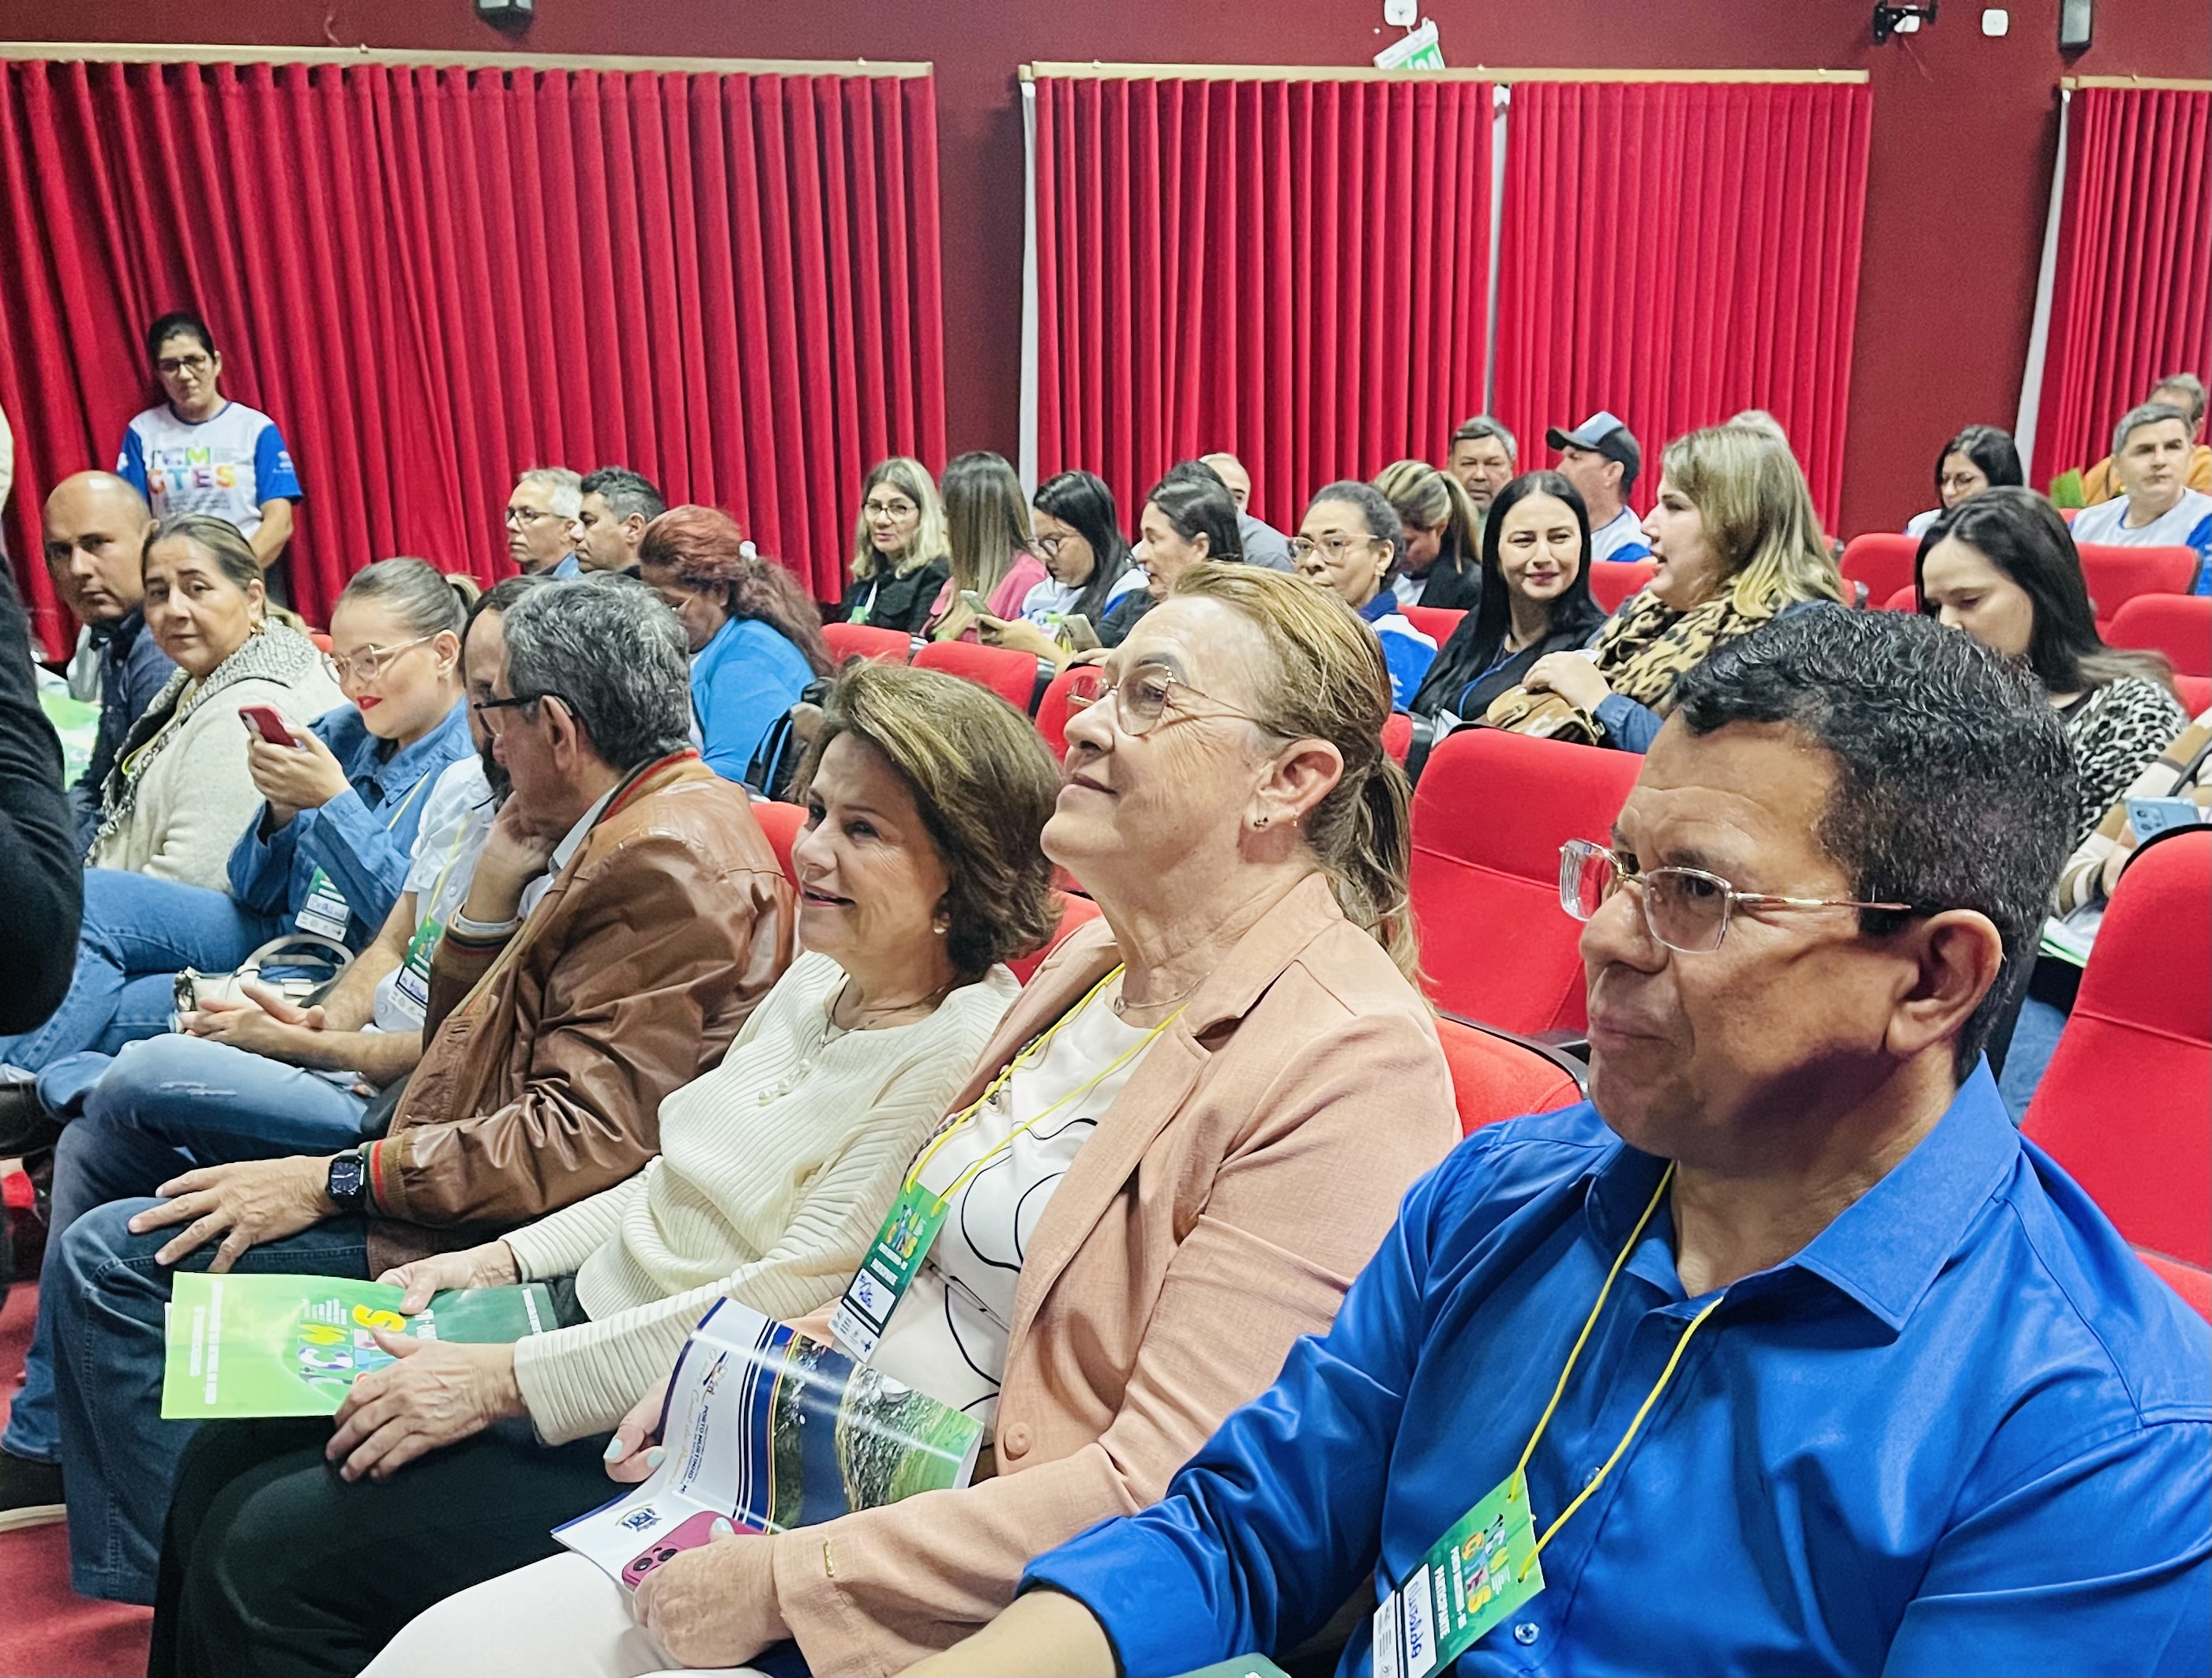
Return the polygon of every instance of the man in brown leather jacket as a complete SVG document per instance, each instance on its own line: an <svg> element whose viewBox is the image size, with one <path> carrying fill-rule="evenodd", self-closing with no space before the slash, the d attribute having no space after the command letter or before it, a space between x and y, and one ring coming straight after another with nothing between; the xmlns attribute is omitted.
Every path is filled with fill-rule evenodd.
<svg viewBox="0 0 2212 1678"><path fill-rule="evenodd" d="M672 615L641 584L602 579L535 589L505 616L506 668L480 714L514 785L431 966L424 1052L385 1139L335 1157L246 1161L189 1171L162 1185L163 1201L119 1201L78 1219L62 1239L55 1324L63 1467L76 1588L83 1595L148 1602L174 1468L191 1427L159 1419L164 1314L173 1267L370 1277L419 1253L483 1240L629 1178L656 1152L661 1098L715 1064L792 953L793 894L740 790L706 769L688 745L689 689L684 638ZM553 883L526 917L518 913L523 886L542 871Z"/></svg>

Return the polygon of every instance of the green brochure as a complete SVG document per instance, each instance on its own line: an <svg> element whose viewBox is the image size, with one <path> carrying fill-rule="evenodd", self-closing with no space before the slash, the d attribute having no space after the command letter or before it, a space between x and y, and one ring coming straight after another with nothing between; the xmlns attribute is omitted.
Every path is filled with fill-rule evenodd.
<svg viewBox="0 0 2212 1678"><path fill-rule="evenodd" d="M541 1284L448 1291L435 1295L428 1309L410 1318L399 1315L403 1288L358 1280L303 1275L177 1274L168 1310L162 1417L189 1420L334 1414L356 1376L393 1361L374 1341L373 1328L459 1342L507 1343L558 1326L550 1295Z"/></svg>

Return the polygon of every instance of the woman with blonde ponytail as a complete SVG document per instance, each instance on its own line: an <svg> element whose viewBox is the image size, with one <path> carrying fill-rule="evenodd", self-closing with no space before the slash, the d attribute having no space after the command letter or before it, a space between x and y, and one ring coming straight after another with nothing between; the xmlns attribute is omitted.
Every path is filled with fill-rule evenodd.
<svg viewBox="0 0 2212 1678"><path fill-rule="evenodd" d="M1269 1382L1299 1335L1321 1333L1390 1225L1401 1195L1457 1140L1452 1092L1429 1009L1412 986L1406 781L1378 744L1391 690L1376 638L1333 598L1294 578L1245 565L1195 564L1111 654L1069 720L1063 783L1042 848L1095 899L1103 917L1072 935L1030 981L913 1169L913 1181L948 1200L926 1263L888 1312L825 1314L799 1323L986 1425L975 1483L778 1534L685 1551L653 1572L634 1599L579 1555L540 1563L453 1597L412 1625L369 1669L369 1678L447 1671L620 1673L641 1626L675 1664L733 1668L788 1642L813 1672L895 1672L953 1643L1005 1608L1029 1559L1101 1519L1143 1507L1229 1413ZM644 1393L609 1450L617 1479L643 1479L661 1399ZM788 1647L759 1663L786 1670Z"/></svg>

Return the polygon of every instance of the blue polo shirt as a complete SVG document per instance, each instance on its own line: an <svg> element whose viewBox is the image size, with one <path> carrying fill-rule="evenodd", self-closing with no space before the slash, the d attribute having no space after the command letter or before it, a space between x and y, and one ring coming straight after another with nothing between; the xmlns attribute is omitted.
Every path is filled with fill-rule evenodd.
<svg viewBox="0 0 2212 1678"><path fill-rule="evenodd" d="M2080 1188L2013 1128L1984 1064L1917 1149L1790 1261L1698 1298L1685 1298L1663 1203L1625 1267L1528 1469L1540 1533L1614 1449L1696 1310L1719 1298L1628 1453L1540 1555L1546 1588L1460 1657L1459 1673L2203 1673L2212 1649L2212 1330L2142 1265ZM1067 1591L1097 1614L1128 1673L1182 1672L1243 1651L1292 1648L1371 1576L1379 1591L1401 1580L1449 1527L1514 1468L1611 1265L1660 1179L1663 1162L1626 1147L1587 1105L1480 1130L1417 1186L1326 1337L1297 1341L1275 1387L1231 1417L1150 1511L1098 1525L1031 1565L1023 1583ZM1364 1624L1339 1670L1371 1670Z"/></svg>

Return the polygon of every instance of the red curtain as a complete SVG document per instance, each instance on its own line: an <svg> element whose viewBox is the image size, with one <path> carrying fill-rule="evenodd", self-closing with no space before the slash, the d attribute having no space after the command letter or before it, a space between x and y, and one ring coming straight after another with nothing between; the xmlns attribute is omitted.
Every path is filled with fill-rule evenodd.
<svg viewBox="0 0 2212 1678"><path fill-rule="evenodd" d="M62 475L114 462L125 421L151 399L139 334L165 308L198 307L225 352L225 393L271 413L289 440L307 494L290 566L295 605L319 622L349 575L373 559L410 551L487 578L507 570L501 515L515 472L533 464L632 465L677 501L721 505L822 596L836 595L862 473L885 453L945 453L935 118L929 78L204 64L171 65L19 61L0 65L0 230L15 253L0 269L0 395L21 439L9 543L50 647L66 635L35 552L42 495Z"/></svg>
<svg viewBox="0 0 2212 1678"><path fill-rule="evenodd" d="M2037 484L2108 454L2112 425L2166 374L2212 371L2212 92L2171 89L2083 88L2073 94L2069 108L2068 159L2031 478Z"/></svg>
<svg viewBox="0 0 2212 1678"><path fill-rule="evenodd" d="M1501 241L1495 411L1522 438L1523 466L1550 463L1542 433L1607 409L1626 423L1643 447L1646 465L1632 497L1640 511L1652 502L1662 447L1674 436L1753 406L1771 410L1788 431L1821 514L1832 526L1838 507L1869 154L1870 89L1854 84L1656 84L1522 82L1512 89Z"/></svg>
<svg viewBox="0 0 2212 1678"><path fill-rule="evenodd" d="M1239 454L1253 477L1255 513L1293 528L1309 491L1340 476L1369 477L1395 458L1438 459L1452 426L1480 406L1485 368L1491 179L1492 86L1471 82L1139 80L1040 77L1036 84L1036 226L1038 291L1038 467L1042 475L1084 467L1106 478L1133 526L1140 496L1173 460L1219 449Z"/></svg>

